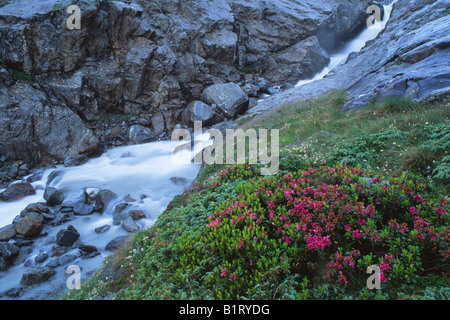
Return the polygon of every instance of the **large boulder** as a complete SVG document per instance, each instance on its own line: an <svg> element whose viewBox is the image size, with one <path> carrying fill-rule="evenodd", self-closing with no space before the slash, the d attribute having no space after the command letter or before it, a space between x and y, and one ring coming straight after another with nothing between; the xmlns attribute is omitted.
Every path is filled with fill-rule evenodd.
<svg viewBox="0 0 450 320"><path fill-rule="evenodd" d="M223 114L216 112L213 107L201 101L196 100L191 102L190 102L183 112L182 115L182 122L187 124L191 124L197 121L201 121L203 126L206 126L220 122L224 119Z"/></svg>
<svg viewBox="0 0 450 320"><path fill-rule="evenodd" d="M205 102L211 105L215 104L226 117L230 118L234 118L238 114L243 112L247 109L249 104L249 100L248 96L237 84L233 83L228 83L224 84L219 84L213 85L208 87L203 91L202 96Z"/></svg>
<svg viewBox="0 0 450 320"><path fill-rule="evenodd" d="M80 203L76 203L73 208L73 211L75 215L81 215L83 216L92 214L94 210L94 206L89 204Z"/></svg>
<svg viewBox="0 0 450 320"><path fill-rule="evenodd" d="M42 226L42 222L39 220L29 217L25 217L19 221L15 226L15 229L17 233L23 236L28 237L32 237L37 235L40 233Z"/></svg>
<svg viewBox="0 0 450 320"><path fill-rule="evenodd" d="M48 267L34 267L25 271L20 281L21 284L25 286L29 286L41 283L46 281L55 274L56 274L56 271Z"/></svg>
<svg viewBox="0 0 450 320"><path fill-rule="evenodd" d="M108 204L117 199L117 195L115 193L108 189L104 189L100 191L99 191L98 195L95 200L95 204L94 206L95 210L98 210L102 212L107 208Z"/></svg>
<svg viewBox="0 0 450 320"><path fill-rule="evenodd" d="M156 134L150 129L142 126L140 125L134 125L130 127L129 132L129 138L133 143L140 144L146 143L154 141L158 138Z"/></svg>
<svg viewBox="0 0 450 320"><path fill-rule="evenodd" d="M56 238L56 243L61 246L71 246L77 241L80 236L79 232L74 228L74 227L70 226L66 229L62 229L57 233Z"/></svg>
<svg viewBox="0 0 450 320"><path fill-rule="evenodd" d="M36 194L36 192L32 185L28 183L15 183L10 185L1 193L0 194L0 199L1 201L10 202L18 200L23 198L27 196Z"/></svg>
<svg viewBox="0 0 450 320"><path fill-rule="evenodd" d="M105 247L105 250L110 251L115 251L119 249L126 241L128 237L129 236L118 236L110 241Z"/></svg>
<svg viewBox="0 0 450 320"><path fill-rule="evenodd" d="M50 206L55 206L60 204L64 201L65 197L63 193L55 188L51 187L46 187L43 197L46 201L46 203Z"/></svg>

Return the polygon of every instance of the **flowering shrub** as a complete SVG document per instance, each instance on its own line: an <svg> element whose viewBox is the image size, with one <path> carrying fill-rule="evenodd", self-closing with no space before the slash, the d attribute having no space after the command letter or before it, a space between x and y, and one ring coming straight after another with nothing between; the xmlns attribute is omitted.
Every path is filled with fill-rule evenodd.
<svg viewBox="0 0 450 320"><path fill-rule="evenodd" d="M267 299L282 297L287 291L281 290L280 286L299 294L307 290L305 283L331 283L345 292L363 290L366 286L367 266L378 265L381 271L380 278L383 287L392 290L406 284L413 284L420 276L429 271L440 272L450 255L449 242L449 207L446 199L430 200L421 195L427 185L407 180L405 175L384 180L380 177L370 177L361 169L342 166L334 168L324 167L266 178L253 175L251 165L226 169L210 187L241 179L235 188L237 196L217 206L203 230L182 234L174 249L174 253L177 258L176 270L171 280L178 286L188 286L193 279L202 283L203 290L211 290L213 296L220 299L251 298ZM300 284L296 279L304 279Z"/></svg>

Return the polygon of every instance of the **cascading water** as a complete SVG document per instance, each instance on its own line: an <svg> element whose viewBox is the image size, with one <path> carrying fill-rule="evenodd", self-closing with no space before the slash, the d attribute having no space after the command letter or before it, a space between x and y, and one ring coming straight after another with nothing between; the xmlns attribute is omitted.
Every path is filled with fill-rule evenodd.
<svg viewBox="0 0 450 320"><path fill-rule="evenodd" d="M113 252L103 250L108 242L117 237L130 234L119 225L115 225L113 219L114 206L128 196L136 200L127 202L127 211L132 209L143 210L146 214L146 218L136 221L141 229L151 226L175 195L182 193L185 187L189 186L196 177L200 166L193 163L184 164L171 154L180 143L175 141L161 141L146 144L118 147L107 152L98 158L92 159L83 165L75 167L58 166L44 171L42 179L32 183L37 193L14 202L1 202L0 228L11 223L29 203L44 202L43 195L46 186L54 187L63 192L65 196L65 202L77 202L83 195L85 188L109 189L117 195L116 199L108 205L103 214L96 213L86 216L74 216L74 219L57 226L44 226L47 235L35 238L24 261L18 265L9 267L6 271L0 271L0 299L11 299L1 295L13 288L23 288L25 289L19 299L51 299L55 293L67 290L66 282L69 276L66 269L70 265L75 265L81 268L82 281L101 266L105 257ZM44 266L51 260L52 248L55 244L55 236L59 230L65 229L71 224L80 234L81 243L95 246L101 254L87 260L80 256L79 249L71 249L63 254L76 259L67 264L54 268L57 273L44 283L25 288L19 283L23 274L29 267ZM197 143L190 155L194 155L207 145L204 135L200 137L203 143ZM50 253L50 257L41 263L35 263L35 257L42 252ZM103 233L96 233L95 229L109 224L110 229ZM49 174L61 171L48 183ZM181 149L184 153L187 149Z"/></svg>
<svg viewBox="0 0 450 320"><path fill-rule="evenodd" d="M302 80L297 83L294 87L299 87L311 82L318 80L323 78L335 68L340 65L344 63L348 58L351 53L361 51L367 42L371 40L376 38L377 36L385 27L390 18L392 12L393 6L396 1L393 1L390 5L383 5L385 14L382 21L376 21L371 27L367 27L354 39L350 41L342 48L337 52L330 55L330 63L320 72L310 79Z"/></svg>

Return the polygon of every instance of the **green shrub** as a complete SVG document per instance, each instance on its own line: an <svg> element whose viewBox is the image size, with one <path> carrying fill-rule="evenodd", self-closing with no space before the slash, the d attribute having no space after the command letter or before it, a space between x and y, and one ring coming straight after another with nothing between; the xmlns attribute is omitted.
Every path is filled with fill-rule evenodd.
<svg viewBox="0 0 450 320"><path fill-rule="evenodd" d="M227 168L210 185L206 193L184 208L175 208L161 219L155 227L138 237L132 259L137 277L128 290L126 297L131 298L261 299L324 299L351 297L365 299L397 298L400 293L413 289L424 275L442 273L449 256L449 216L447 199L430 200L421 196L428 186L408 179L406 174L388 179L372 176L359 169L345 166L317 168L264 178L255 175L250 165ZM366 268L371 265L380 265L382 291L372 292L366 288ZM173 230L164 237L156 236L163 224ZM174 228L174 222L189 216L189 220L179 221Z"/></svg>

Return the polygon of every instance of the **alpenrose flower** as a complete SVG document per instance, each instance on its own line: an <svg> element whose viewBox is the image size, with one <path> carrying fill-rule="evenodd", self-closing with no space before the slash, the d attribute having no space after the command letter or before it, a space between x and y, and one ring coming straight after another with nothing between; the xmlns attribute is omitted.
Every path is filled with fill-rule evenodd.
<svg viewBox="0 0 450 320"><path fill-rule="evenodd" d="M390 286L413 280L413 275L424 271L424 266L442 266L449 255L448 203L443 200L430 200L418 195L424 194L424 187L419 183L412 183L401 177L391 177L388 184L376 182L372 185L362 183L362 178L369 175L360 169L343 166L318 168L271 177L261 177L256 175L251 167L245 166L240 168L229 168L210 184L213 191L215 183L222 185L229 182L242 181L235 186L236 195L220 205L209 217L205 230L193 241L186 241L189 246L183 247L180 253L185 265L192 265L192 270L196 270L199 262L199 268L208 272L203 281L212 281L214 277L229 281L220 285L226 290L227 283L239 283L241 291L257 282L261 275L279 276L278 283L293 273L297 273L304 277L316 277L319 268L323 273L318 277L324 281L337 283L345 287L365 283L366 270L369 265L379 265L381 272L379 281ZM213 257L215 265L209 266L203 262ZM324 261L326 268L317 267L317 260ZM232 294L237 287L229 287ZM380 176L379 181L387 180Z"/></svg>

